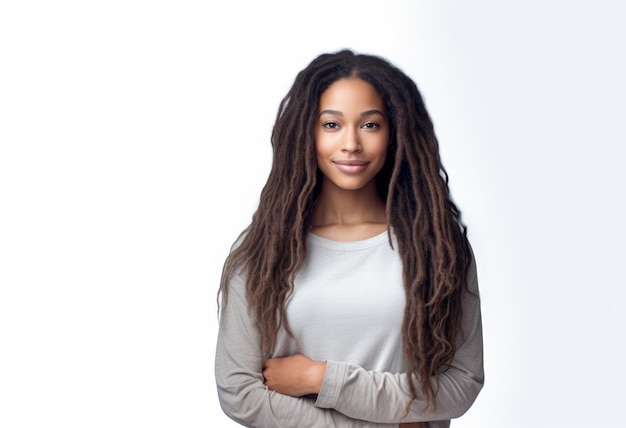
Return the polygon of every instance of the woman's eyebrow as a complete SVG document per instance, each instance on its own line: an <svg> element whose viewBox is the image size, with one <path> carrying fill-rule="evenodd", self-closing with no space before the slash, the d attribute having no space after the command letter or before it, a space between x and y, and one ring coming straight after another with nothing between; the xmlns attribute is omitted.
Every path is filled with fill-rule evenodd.
<svg viewBox="0 0 626 428"><path fill-rule="evenodd" d="M383 116L384 116L383 112L377 109L371 109L373 110L368 110L361 113L359 117L371 116L369 115L379 114ZM337 110L327 109L327 110L320 111L319 116L321 116L325 114L329 114L339 116L343 116L342 112Z"/></svg>
<svg viewBox="0 0 626 428"><path fill-rule="evenodd" d="M341 111L328 109L327 110L321 111L319 114L319 116L321 116L325 114L329 114L339 116L343 116L343 114Z"/></svg>
<svg viewBox="0 0 626 428"><path fill-rule="evenodd" d="M379 115L384 116L383 112L380 112L382 111L376 109L372 109L361 113L360 117L364 117L376 114L381 114Z"/></svg>

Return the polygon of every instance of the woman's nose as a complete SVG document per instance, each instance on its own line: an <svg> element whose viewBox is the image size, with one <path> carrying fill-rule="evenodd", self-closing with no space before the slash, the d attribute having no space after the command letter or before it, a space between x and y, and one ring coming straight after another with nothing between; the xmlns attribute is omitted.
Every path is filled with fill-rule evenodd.
<svg viewBox="0 0 626 428"><path fill-rule="evenodd" d="M342 147L342 151L352 153L361 151L361 145L359 136L358 131L354 130L348 129L345 135Z"/></svg>

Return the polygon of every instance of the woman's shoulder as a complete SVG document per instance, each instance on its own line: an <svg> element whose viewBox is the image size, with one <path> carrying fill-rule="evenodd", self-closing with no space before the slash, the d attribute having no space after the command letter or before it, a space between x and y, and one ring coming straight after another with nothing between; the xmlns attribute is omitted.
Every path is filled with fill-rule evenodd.
<svg viewBox="0 0 626 428"><path fill-rule="evenodd" d="M231 246L230 250L230 254L231 253L239 247L241 246L245 239L248 234L249 228L247 228L242 231L239 234Z"/></svg>

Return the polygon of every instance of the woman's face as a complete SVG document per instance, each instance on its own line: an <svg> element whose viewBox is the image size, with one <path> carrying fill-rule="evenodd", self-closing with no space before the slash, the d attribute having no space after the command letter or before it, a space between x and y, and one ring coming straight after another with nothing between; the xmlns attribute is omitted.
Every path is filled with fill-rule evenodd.
<svg viewBox="0 0 626 428"><path fill-rule="evenodd" d="M368 186L375 186L374 178L384 165L389 141L390 127L385 104L379 93L368 83L359 79L340 79L332 84L321 94L318 119L315 130L315 144L318 166L324 177L324 186L332 185L344 190L360 190Z"/></svg>

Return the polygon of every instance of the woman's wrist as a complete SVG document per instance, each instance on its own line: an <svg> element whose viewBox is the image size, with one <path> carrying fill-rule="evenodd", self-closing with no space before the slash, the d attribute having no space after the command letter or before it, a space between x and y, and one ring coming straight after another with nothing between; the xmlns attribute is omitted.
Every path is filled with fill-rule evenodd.
<svg viewBox="0 0 626 428"><path fill-rule="evenodd" d="M307 377L310 383L311 394L319 394L321 390L326 371L326 361L312 361L308 373Z"/></svg>

